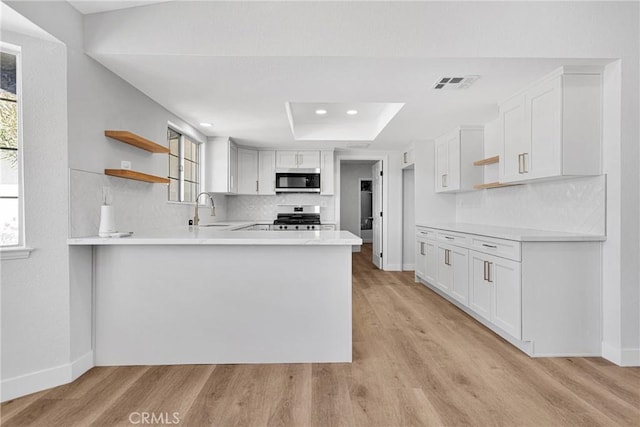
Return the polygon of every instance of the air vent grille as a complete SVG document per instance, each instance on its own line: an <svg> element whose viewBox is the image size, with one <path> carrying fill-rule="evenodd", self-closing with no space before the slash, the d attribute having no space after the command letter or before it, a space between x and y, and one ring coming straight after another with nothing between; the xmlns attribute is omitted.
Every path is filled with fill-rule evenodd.
<svg viewBox="0 0 640 427"><path fill-rule="evenodd" d="M442 77L437 80L433 85L433 89L442 90L466 89L470 87L474 82L481 77L477 75L469 75L471 76L457 77Z"/></svg>

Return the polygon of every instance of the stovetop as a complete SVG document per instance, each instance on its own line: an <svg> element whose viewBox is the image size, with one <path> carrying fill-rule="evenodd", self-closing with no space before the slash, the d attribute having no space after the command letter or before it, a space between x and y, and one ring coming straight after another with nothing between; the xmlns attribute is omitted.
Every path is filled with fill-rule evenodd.
<svg viewBox="0 0 640 427"><path fill-rule="evenodd" d="M278 214L277 219L273 221L275 225L320 225L320 214Z"/></svg>

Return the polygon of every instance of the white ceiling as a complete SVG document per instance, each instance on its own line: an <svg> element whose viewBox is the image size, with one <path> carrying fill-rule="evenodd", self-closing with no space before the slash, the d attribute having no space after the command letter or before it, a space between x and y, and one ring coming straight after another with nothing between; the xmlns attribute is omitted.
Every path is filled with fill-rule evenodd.
<svg viewBox="0 0 640 427"><path fill-rule="evenodd" d="M196 2L191 4L171 2L85 16L85 46L87 53L160 104L193 125L203 122L213 123L212 128L200 128L203 134L211 136L230 136L242 144L258 147L348 147L353 143L345 132L344 141L296 141L289 124L285 103L404 103L403 107L370 145L369 149L400 149L415 141L434 138L459 125L483 124L497 117L497 103L534 80L562 65L603 63L607 60L419 57L425 45L417 32L424 27L425 17L410 22L415 14L407 3L390 3L378 6L343 7L339 18L355 25L331 21L332 10L317 3L277 4ZM466 90L433 90L432 86L441 76L480 75L479 80ZM404 24L395 22L383 28L384 16L395 12L395 4L406 18ZM435 16L432 25L444 25ZM315 19L319 12L327 14L323 19ZM358 18L368 11L371 19Z"/></svg>

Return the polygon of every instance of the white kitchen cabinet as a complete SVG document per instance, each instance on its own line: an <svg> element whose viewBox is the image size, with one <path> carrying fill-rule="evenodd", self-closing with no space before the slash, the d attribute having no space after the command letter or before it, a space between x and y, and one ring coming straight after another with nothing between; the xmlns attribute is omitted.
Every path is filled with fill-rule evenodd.
<svg viewBox="0 0 640 427"><path fill-rule="evenodd" d="M463 224L449 228L438 229L417 226L416 280L425 284L523 351L532 356L591 356L600 354L600 318L601 236L575 236L564 233L540 232L532 230ZM435 280L428 279L428 243L435 244L437 255L437 276ZM524 237L516 237L520 231Z"/></svg>
<svg viewBox="0 0 640 427"><path fill-rule="evenodd" d="M435 285L454 298L466 305L468 300L468 249L450 245L437 244L436 250L437 252L437 265L436 270L437 276L435 281Z"/></svg>
<svg viewBox="0 0 640 427"><path fill-rule="evenodd" d="M501 161L501 182L514 182L568 176L595 175L601 174L601 70L591 68L584 70L568 69L562 67L534 84L526 90L517 94L500 106L500 116L502 132L503 154Z"/></svg>
<svg viewBox="0 0 640 427"><path fill-rule="evenodd" d="M327 151L321 151L321 164L320 168L321 180L321 195L334 195L334 155L333 151L325 150Z"/></svg>
<svg viewBox="0 0 640 427"><path fill-rule="evenodd" d="M517 339L521 339L521 310L522 306L521 293L520 263L515 261L489 255L471 250L469 254L471 272L470 279L470 290L469 307L477 313Z"/></svg>
<svg viewBox="0 0 640 427"><path fill-rule="evenodd" d="M263 195L275 195L275 181L276 159L276 152L272 150L258 151L258 183L259 181L258 190L258 194Z"/></svg>
<svg viewBox="0 0 640 427"><path fill-rule="evenodd" d="M437 275L437 257L435 237L435 232L421 227L417 227L416 242L415 267L415 274L417 278L420 278L432 284L435 283Z"/></svg>
<svg viewBox="0 0 640 427"><path fill-rule="evenodd" d="M253 149L245 148L238 148L238 194L249 195L254 195L258 194L258 151Z"/></svg>
<svg viewBox="0 0 640 427"><path fill-rule="evenodd" d="M321 168L320 151L290 151L276 151L276 169L316 169Z"/></svg>
<svg viewBox="0 0 640 427"><path fill-rule="evenodd" d="M473 185L483 181L482 170L473 166L473 162L483 156L483 127L461 126L435 140L435 173L435 192L457 192L473 190Z"/></svg>
<svg viewBox="0 0 640 427"><path fill-rule="evenodd" d="M238 177L238 149L235 143L229 137L215 137L208 140L205 147L205 191L217 193L229 194L233 194L237 193Z"/></svg>

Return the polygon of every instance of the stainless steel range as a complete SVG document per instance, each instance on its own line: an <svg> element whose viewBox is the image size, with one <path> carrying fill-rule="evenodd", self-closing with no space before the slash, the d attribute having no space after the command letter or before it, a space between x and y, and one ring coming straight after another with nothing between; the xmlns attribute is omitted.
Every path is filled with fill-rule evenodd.
<svg viewBox="0 0 640 427"><path fill-rule="evenodd" d="M278 209L277 218L270 227L270 230L285 231L313 231L320 230L320 206L312 205L278 205Z"/></svg>

